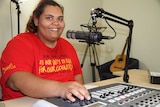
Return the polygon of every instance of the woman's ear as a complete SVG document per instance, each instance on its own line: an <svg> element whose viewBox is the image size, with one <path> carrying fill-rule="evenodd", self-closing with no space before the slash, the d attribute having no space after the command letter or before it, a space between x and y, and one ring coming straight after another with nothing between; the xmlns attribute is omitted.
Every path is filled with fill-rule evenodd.
<svg viewBox="0 0 160 107"><path fill-rule="evenodd" d="M35 16L33 19L35 26L38 26L38 20Z"/></svg>

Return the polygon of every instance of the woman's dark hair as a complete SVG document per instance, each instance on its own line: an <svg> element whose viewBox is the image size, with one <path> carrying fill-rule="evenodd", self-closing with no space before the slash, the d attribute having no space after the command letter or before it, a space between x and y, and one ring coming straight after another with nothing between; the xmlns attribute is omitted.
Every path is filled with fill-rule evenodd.
<svg viewBox="0 0 160 107"><path fill-rule="evenodd" d="M37 26L35 26L34 22L33 18L34 20L34 16L35 17L39 19L40 16L43 12L45 7L49 5L61 7L59 8L62 10L62 14L64 12L64 8L59 4L55 1L53 0L41 0L33 12L28 21L26 28L26 32L30 32L35 33L37 32Z"/></svg>

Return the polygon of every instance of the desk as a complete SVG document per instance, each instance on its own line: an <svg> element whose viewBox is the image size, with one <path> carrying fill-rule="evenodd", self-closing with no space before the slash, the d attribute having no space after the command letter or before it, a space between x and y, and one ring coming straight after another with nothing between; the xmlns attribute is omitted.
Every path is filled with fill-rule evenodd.
<svg viewBox="0 0 160 107"><path fill-rule="evenodd" d="M28 97L24 97L15 99L11 100L8 100L0 102L0 107L28 107L32 107L32 106L35 102L39 100L40 99L36 99ZM6 106L4 106L4 105L5 105Z"/></svg>
<svg viewBox="0 0 160 107"><path fill-rule="evenodd" d="M130 70L128 71L129 77L129 83L138 85L143 86L155 88L159 88L160 90L160 85L158 84L150 84L150 75L148 71L140 70L133 69L135 70ZM21 98L10 100L0 102L0 107L3 107L4 104L6 105L4 107L32 107L32 106L35 102L39 100L40 99L36 99L28 97L23 97ZM123 71L119 72L116 72L113 74L121 76L119 77L118 77L111 79L106 80L92 83L89 83L89 85L101 86L110 84L120 82L124 83L123 82Z"/></svg>
<svg viewBox="0 0 160 107"><path fill-rule="evenodd" d="M128 71L129 77L129 83L138 85L143 86L144 86L155 88L159 88L160 90L160 84L151 84L150 81L150 73L148 71L142 70L132 69L134 70L130 70ZM90 85L94 85L101 86L110 84L118 82L124 82L123 79L123 77L124 71L119 71L121 72L114 72L113 74L120 76L121 77L118 77L106 80L93 83L90 83Z"/></svg>

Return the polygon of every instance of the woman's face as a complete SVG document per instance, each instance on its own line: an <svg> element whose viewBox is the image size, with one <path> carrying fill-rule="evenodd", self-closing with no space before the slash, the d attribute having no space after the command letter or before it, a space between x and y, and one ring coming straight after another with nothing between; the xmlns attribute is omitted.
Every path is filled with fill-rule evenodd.
<svg viewBox="0 0 160 107"><path fill-rule="evenodd" d="M61 9L57 6L52 6L50 5L45 7L43 12L40 16L39 19L37 18L34 19L34 22L35 24L38 28L37 34L41 40L45 44L49 47L53 48L54 47L55 47L57 39L61 36L62 33L65 26L63 13L62 13Z"/></svg>

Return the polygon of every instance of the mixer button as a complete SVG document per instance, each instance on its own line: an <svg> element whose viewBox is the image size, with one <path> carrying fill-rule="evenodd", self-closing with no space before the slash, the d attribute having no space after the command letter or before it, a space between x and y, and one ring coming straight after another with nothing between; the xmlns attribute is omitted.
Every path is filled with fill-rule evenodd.
<svg viewBox="0 0 160 107"><path fill-rule="evenodd" d="M106 98L110 99L114 97L113 96L109 96Z"/></svg>
<svg viewBox="0 0 160 107"><path fill-rule="evenodd" d="M100 97L96 95L93 94L92 97L95 98L99 99Z"/></svg>
<svg viewBox="0 0 160 107"><path fill-rule="evenodd" d="M105 92L101 91L95 91L98 93L103 94Z"/></svg>
<svg viewBox="0 0 160 107"><path fill-rule="evenodd" d="M91 92L91 94L99 96L102 94L95 92Z"/></svg>
<svg viewBox="0 0 160 107"><path fill-rule="evenodd" d="M124 95L119 96L120 99L123 100L126 98Z"/></svg>
<svg viewBox="0 0 160 107"><path fill-rule="evenodd" d="M132 95L136 95L135 94L134 92L132 92L128 94Z"/></svg>
<svg viewBox="0 0 160 107"><path fill-rule="evenodd" d="M128 94L125 94L126 97L130 97L132 95Z"/></svg>
<svg viewBox="0 0 160 107"><path fill-rule="evenodd" d="M118 101L120 102L117 104L122 105L124 104L123 101Z"/></svg>
<svg viewBox="0 0 160 107"><path fill-rule="evenodd" d="M118 97L114 98L114 100L118 101L122 100Z"/></svg>
<svg viewBox="0 0 160 107"><path fill-rule="evenodd" d="M110 103L115 103L117 101L113 99L111 99L107 101Z"/></svg>

